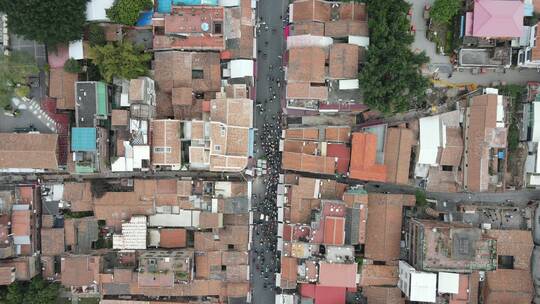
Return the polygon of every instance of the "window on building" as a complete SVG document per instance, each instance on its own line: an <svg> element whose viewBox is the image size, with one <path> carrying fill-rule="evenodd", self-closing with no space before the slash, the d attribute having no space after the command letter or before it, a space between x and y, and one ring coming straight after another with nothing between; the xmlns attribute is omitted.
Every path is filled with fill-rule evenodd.
<svg viewBox="0 0 540 304"><path fill-rule="evenodd" d="M192 78L195 79L204 79L204 71L199 69L193 69L192 72Z"/></svg>
<svg viewBox="0 0 540 304"><path fill-rule="evenodd" d="M154 28L154 35L164 35L165 33L165 27L163 26L157 26L155 27Z"/></svg>
<svg viewBox="0 0 540 304"><path fill-rule="evenodd" d="M213 27L214 30L213 31L214 34L222 34L222 23L220 22L214 22Z"/></svg>
<svg viewBox="0 0 540 304"><path fill-rule="evenodd" d="M221 151L221 146L219 145L214 145L214 150L217 151Z"/></svg>
<svg viewBox="0 0 540 304"><path fill-rule="evenodd" d="M442 171L453 171L453 166L445 165L442 166Z"/></svg>
<svg viewBox="0 0 540 304"><path fill-rule="evenodd" d="M230 250L234 250L235 246L234 244L228 244L228 249Z"/></svg>
<svg viewBox="0 0 540 304"><path fill-rule="evenodd" d="M514 269L514 256L500 255L498 257L498 269Z"/></svg>
<svg viewBox="0 0 540 304"><path fill-rule="evenodd" d="M225 265L221 265L221 269L222 271L226 271L227 270L227 266Z"/></svg>

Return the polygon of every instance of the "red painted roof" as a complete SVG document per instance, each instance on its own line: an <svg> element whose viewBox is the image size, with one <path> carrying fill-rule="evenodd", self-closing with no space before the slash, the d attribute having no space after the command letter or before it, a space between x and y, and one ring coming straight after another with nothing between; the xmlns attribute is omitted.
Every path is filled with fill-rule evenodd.
<svg viewBox="0 0 540 304"><path fill-rule="evenodd" d="M340 287L326 287L318 285L303 283L300 287L300 292L301 296L314 299L314 304L345 304L346 300L346 288Z"/></svg>

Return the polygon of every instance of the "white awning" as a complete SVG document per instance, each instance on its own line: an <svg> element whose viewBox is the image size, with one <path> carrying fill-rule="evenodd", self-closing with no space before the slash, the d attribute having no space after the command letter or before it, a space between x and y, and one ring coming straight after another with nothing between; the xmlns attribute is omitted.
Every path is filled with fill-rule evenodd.
<svg viewBox="0 0 540 304"><path fill-rule="evenodd" d="M438 292L441 293L445 293L458 294L459 292L459 274L455 273L439 272L438 275Z"/></svg>
<svg viewBox="0 0 540 304"><path fill-rule="evenodd" d="M87 3L86 16L87 21L109 21L108 17L106 15L106 9L107 9L113 6L115 0L91 0Z"/></svg>
<svg viewBox="0 0 540 304"><path fill-rule="evenodd" d="M436 165L437 161L438 149L441 141L440 138L440 125L439 116L433 116L429 117L420 118L419 122L420 124L420 150L418 163L421 164Z"/></svg>
<svg viewBox="0 0 540 304"><path fill-rule="evenodd" d="M83 41L81 40L77 40L79 41L70 42L69 45L69 57L77 60L81 60L84 59Z"/></svg>
<svg viewBox="0 0 540 304"><path fill-rule="evenodd" d="M230 61L230 77L233 78L253 77L254 73L254 64L253 60L250 60L241 59L237 60L234 60Z"/></svg>
<svg viewBox="0 0 540 304"><path fill-rule="evenodd" d="M535 101L534 103L533 101L533 113L532 118L533 116L532 131L532 136L531 141L536 142L540 142L540 102Z"/></svg>

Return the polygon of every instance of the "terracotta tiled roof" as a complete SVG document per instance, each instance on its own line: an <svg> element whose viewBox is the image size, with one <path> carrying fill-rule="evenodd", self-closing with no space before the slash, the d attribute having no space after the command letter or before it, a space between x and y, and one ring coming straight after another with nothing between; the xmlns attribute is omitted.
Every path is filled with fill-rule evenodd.
<svg viewBox="0 0 540 304"><path fill-rule="evenodd" d="M350 140L351 132L351 128L347 126L348 127L344 127L336 126L338 127L330 126L325 128L325 140L331 142L337 142L348 143Z"/></svg>
<svg viewBox="0 0 540 304"><path fill-rule="evenodd" d="M398 280L398 266L366 264L368 265L362 265L360 286L397 286Z"/></svg>
<svg viewBox="0 0 540 304"><path fill-rule="evenodd" d="M326 2L319 0L300 0L293 3L293 22L306 21L327 21L331 19L331 8L328 2Z"/></svg>
<svg viewBox="0 0 540 304"><path fill-rule="evenodd" d="M285 132L285 138L288 139L312 140L318 140L319 138L319 129L314 127L312 128L294 128L286 129Z"/></svg>
<svg viewBox="0 0 540 304"><path fill-rule="evenodd" d="M399 259L401 233L402 211L402 207L401 203L390 202L385 194L375 196L370 196L369 199L365 251L365 257L371 259L379 261L392 261Z"/></svg>
<svg viewBox="0 0 540 304"><path fill-rule="evenodd" d="M29 210L13 210L11 216L11 233L15 236L30 236L31 232L31 216L32 212Z"/></svg>
<svg viewBox="0 0 540 304"><path fill-rule="evenodd" d="M296 283L298 275L297 274L298 270L297 259L293 257L289 257L283 256L281 259L281 276L283 288L290 289L294 289L297 283Z"/></svg>
<svg viewBox="0 0 540 304"><path fill-rule="evenodd" d="M69 287L74 286L72 287L91 286L98 276L100 268L100 257L85 255L69 255L61 258L61 268L62 272L61 279L62 285Z"/></svg>
<svg viewBox="0 0 540 304"><path fill-rule="evenodd" d="M308 47L306 48L294 48L289 51L289 57L287 79L290 82L301 82L324 83L325 71L325 57L326 57L324 49L316 47Z"/></svg>
<svg viewBox="0 0 540 304"><path fill-rule="evenodd" d="M486 281L484 291L484 303L489 304L518 303L530 303L534 294L534 292L530 270L503 269L499 269L494 271L490 271L486 273Z"/></svg>
<svg viewBox="0 0 540 304"><path fill-rule="evenodd" d="M324 36L324 23L318 22L314 22L307 21L303 22L295 22L295 23L291 25L291 35L305 35Z"/></svg>
<svg viewBox="0 0 540 304"><path fill-rule="evenodd" d="M177 88L173 88L172 91L172 101L173 105L191 105L193 101L193 95L192 88L188 87L181 87Z"/></svg>
<svg viewBox="0 0 540 304"><path fill-rule="evenodd" d="M328 99L328 88L325 86L312 86L307 82L295 82L291 83L287 83L286 90L286 99L296 99L317 100L322 100L324 101Z"/></svg>
<svg viewBox="0 0 540 304"><path fill-rule="evenodd" d="M186 247L186 229L160 229L160 247L167 248L179 248Z"/></svg>
<svg viewBox="0 0 540 304"><path fill-rule="evenodd" d="M489 152L492 145L496 143L499 146L506 147L506 131L500 133L496 131L497 113L497 103L498 95L490 94L474 96L467 110L467 125L465 131L466 145L468 153L465 153L464 184L467 190L474 192L484 191L488 190L489 180L489 165L490 157Z"/></svg>
<svg viewBox="0 0 540 304"><path fill-rule="evenodd" d="M0 162L0 168L22 168L45 169L50 169L54 170L58 169L57 154L56 152L57 148L58 134L52 134L17 133L0 133Z"/></svg>
<svg viewBox="0 0 540 304"><path fill-rule="evenodd" d="M387 131L384 158L384 162L387 168L387 181L391 183L404 184L408 184L411 153L414 137L412 130L403 128L388 128Z"/></svg>
<svg viewBox="0 0 540 304"><path fill-rule="evenodd" d="M338 264L334 263L320 262L319 265L319 285L327 287L337 287L356 288L357 263L345 264Z"/></svg>
<svg viewBox="0 0 540 304"><path fill-rule="evenodd" d="M352 142L352 147L350 169L350 177L355 179L385 182L387 177L386 170L386 166L381 164L376 163L377 142L377 138L374 134L359 132L361 133L353 133Z"/></svg>
<svg viewBox="0 0 540 304"><path fill-rule="evenodd" d="M112 114L111 125L114 126L127 126L129 121L129 112L126 110L113 109L115 110L112 110Z"/></svg>
<svg viewBox="0 0 540 304"><path fill-rule="evenodd" d="M512 256L514 257L513 265L515 269L530 270L530 262L531 256L534 246L531 232L526 230L487 230L486 232L487 236L496 239L497 243L497 255Z"/></svg>
<svg viewBox="0 0 540 304"><path fill-rule="evenodd" d="M54 256L62 254L65 250L64 245L64 228L51 228L45 229L41 228L41 250L43 255Z"/></svg>
<svg viewBox="0 0 540 304"><path fill-rule="evenodd" d="M181 165L181 143L180 139L181 129L181 122L178 120L154 120L151 122L152 138L152 165ZM162 151L157 149L165 149Z"/></svg>
<svg viewBox="0 0 540 304"><path fill-rule="evenodd" d="M339 37L356 36L369 37L368 23L364 21L346 20L338 20L336 21L331 21L325 22L325 36L332 37Z"/></svg>
<svg viewBox="0 0 540 304"><path fill-rule="evenodd" d="M0 264L0 286L5 285L9 285L14 282L15 278L15 277L12 273L15 271L14 267L10 266L1 266Z"/></svg>
<svg viewBox="0 0 540 304"><path fill-rule="evenodd" d="M345 238L345 218L339 217L327 216L324 220L324 238L323 243L330 245L343 245Z"/></svg>
<svg viewBox="0 0 540 304"><path fill-rule="evenodd" d="M61 68L51 68L49 75L50 75L49 84L49 96L57 99L57 108L60 109L75 110L75 83L78 79L78 74L70 73L63 70L65 69Z"/></svg>
<svg viewBox="0 0 540 304"><path fill-rule="evenodd" d="M363 288L363 294L367 299L369 304L386 304L390 303L395 304L404 304L406 299L401 297L401 290L396 287L370 287L372 286Z"/></svg>
<svg viewBox="0 0 540 304"><path fill-rule="evenodd" d="M461 128L457 127L446 127L446 146L441 149L441 155L439 163L441 165L455 166L456 167L460 166L462 160L463 150L463 138L461 132Z"/></svg>

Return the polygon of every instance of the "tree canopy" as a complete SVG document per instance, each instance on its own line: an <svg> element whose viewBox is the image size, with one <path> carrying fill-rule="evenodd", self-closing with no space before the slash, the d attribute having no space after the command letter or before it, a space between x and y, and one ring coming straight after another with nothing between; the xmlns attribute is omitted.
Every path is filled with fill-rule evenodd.
<svg viewBox="0 0 540 304"><path fill-rule="evenodd" d="M152 0L116 0L113 6L106 12L109 19L113 22L128 25L135 25L141 11L147 10L152 8L153 4Z"/></svg>
<svg viewBox="0 0 540 304"><path fill-rule="evenodd" d="M462 3L462 0L436 0L432 7L430 11L430 16L435 22L448 24L454 16L458 13Z"/></svg>
<svg viewBox="0 0 540 304"><path fill-rule="evenodd" d="M367 0L367 7L369 16L370 42L366 57L366 63L359 76L364 95L364 102L372 108L385 113L393 113L406 111L414 105L423 104L426 89L430 83L420 72L421 65L429 61L424 53L414 53L409 46L413 41L413 37L409 32L410 24L406 16L410 6L403 0Z"/></svg>
<svg viewBox="0 0 540 304"><path fill-rule="evenodd" d="M64 43L81 39L84 24L86 20L86 4L88 0L49 0L45 1L25 0L0 0L0 10L8 15L8 27L11 32L22 36L30 40L34 40L45 43L48 45L55 46L59 43Z"/></svg>
<svg viewBox="0 0 540 304"><path fill-rule="evenodd" d="M5 304L56 304L60 288L59 284L55 283L49 283L43 280L40 275L32 279L29 283L25 282L16 282L8 286L0 296L0 303Z"/></svg>
<svg viewBox="0 0 540 304"><path fill-rule="evenodd" d="M79 62L76 60L72 58L70 58L65 62L64 66L64 70L67 72L71 73L75 73L77 74L82 72L82 68Z"/></svg>
<svg viewBox="0 0 540 304"><path fill-rule="evenodd" d="M23 89L24 87L28 88L28 77L37 74L39 70L33 58L26 53L20 52L11 52L11 55L6 55L0 54L0 107L3 108L10 104L10 100L17 93L26 95L29 89Z"/></svg>
<svg viewBox="0 0 540 304"><path fill-rule="evenodd" d="M136 78L140 76L147 75L149 67L149 62L151 59L152 55L148 53L143 53L143 49L128 42L124 42L117 44L108 44L104 46L96 46L90 48L90 55L93 60L93 62L98 68L102 76L107 82L111 82L114 76L130 79Z"/></svg>
<svg viewBox="0 0 540 304"><path fill-rule="evenodd" d="M98 24L93 23L88 26L88 39L90 46L103 45L107 43L105 35L105 32L104 27Z"/></svg>

